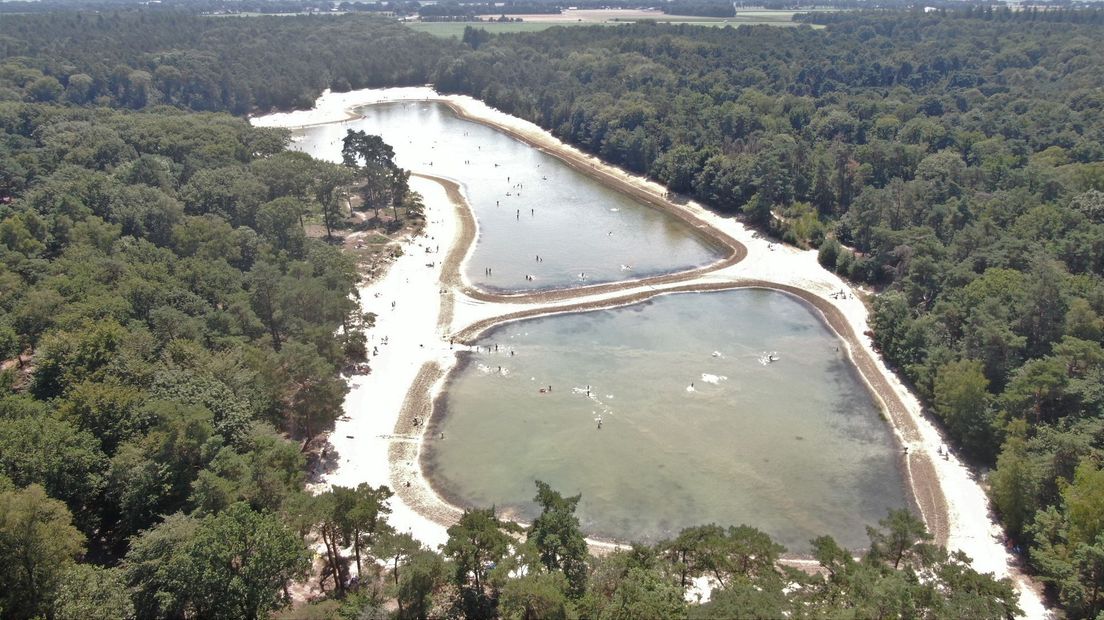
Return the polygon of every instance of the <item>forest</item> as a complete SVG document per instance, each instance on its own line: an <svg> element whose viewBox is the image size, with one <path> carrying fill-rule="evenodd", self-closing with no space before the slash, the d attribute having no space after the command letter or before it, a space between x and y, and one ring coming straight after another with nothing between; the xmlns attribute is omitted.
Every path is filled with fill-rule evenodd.
<svg viewBox="0 0 1104 620"><path fill-rule="evenodd" d="M589 557L573 513L578 500L537 484L543 515L526 531L498 520L492 509L469 510L438 553L386 526L388 489L364 487L308 495L306 443L341 414L343 366L362 357L365 320L357 311L355 263L336 247L304 233L303 219L326 217L341 183L378 176L353 156L338 166L287 151L287 134L248 126L244 113L308 106L322 90L433 83L441 90L469 94L549 129L560 138L799 246L816 247L823 265L871 289L874 342L942 422L954 445L982 469L1008 539L1070 617L1096 617L1104 602L1104 421L1104 95L1100 13L1069 11L1036 17L987 11L839 15L823 21L826 29L665 25L554 28L539 33L465 36L474 46L418 34L396 23L360 15L225 19L154 9L5 16L0 22L0 343L5 360L0 403L0 547L3 617L260 617L284 606L308 574L332 596L295 614L490 617L820 617L827 616L1006 617L1016 609L1010 586L974 572L966 559L932 546L916 519L896 512L870 531L871 545L857 558L825 537L814 543L823 574L806 575L776 562L784 551L758 530L733 524L693 527L668 542ZM687 603L681 595L690 580L703 575L722 584L708 604ZM387 191L364 192L366 200L393 200L404 175L386 166ZM323 547L321 569L311 567L314 544ZM382 148L363 135L349 147Z"/></svg>
<svg viewBox="0 0 1104 620"><path fill-rule="evenodd" d="M259 17L246 19L206 18L183 12L136 10L106 13L70 12L0 19L0 99L137 109L166 105L194 111L223 111L239 115L255 111L309 107L320 92L328 87L340 90L382 86L422 85L428 82L440 57L456 50L428 35L417 35L397 22L354 16L335 20L327 16Z"/></svg>

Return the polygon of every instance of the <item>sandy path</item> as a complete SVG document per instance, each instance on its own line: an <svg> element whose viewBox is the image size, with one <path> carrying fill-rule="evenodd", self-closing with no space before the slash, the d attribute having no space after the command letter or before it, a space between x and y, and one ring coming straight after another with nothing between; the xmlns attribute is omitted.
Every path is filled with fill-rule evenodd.
<svg viewBox="0 0 1104 620"><path fill-rule="evenodd" d="M666 200L663 187L608 165L563 143L533 124L502 113L466 96L440 96L427 87L324 93L312 110L272 115L253 119L257 125L294 127L345 120L358 105L406 99L441 101L466 120L491 126L552 155L580 171L686 221L702 235L728 249L723 259L704 268L641 280L570 289L497 296L475 288L464 277L464 264L479 230L458 182L415 172L411 185L425 197L428 224L423 238L394 263L383 278L361 289L363 310L377 313L377 328L370 332L370 348L386 335L388 342L372 360L373 374L352 379L344 418L336 424L330 441L338 453L337 467L326 475L324 484L389 484L395 491L390 522L433 547L444 542L460 511L435 493L420 468L421 447L425 441L439 440L432 430L434 404L456 359L454 351L486 329L501 322L549 314L620 306L662 294L752 287L776 289L808 301L846 344L854 364L883 408L903 448L903 470L914 503L938 542L971 555L978 570L1014 578L1027 618L1047 615L1035 585L1018 571L1002 545L1000 530L991 517L987 497L971 471L953 455L942 457L936 451L945 443L937 427L924 415L919 402L885 365L868 336L867 309L846 283L817 265L815 253L769 243L735 220L712 213L695 203L677 204ZM440 244L446 254L423 252ZM592 541L599 548L609 548L609 541ZM402 305L402 313L388 307L393 301Z"/></svg>

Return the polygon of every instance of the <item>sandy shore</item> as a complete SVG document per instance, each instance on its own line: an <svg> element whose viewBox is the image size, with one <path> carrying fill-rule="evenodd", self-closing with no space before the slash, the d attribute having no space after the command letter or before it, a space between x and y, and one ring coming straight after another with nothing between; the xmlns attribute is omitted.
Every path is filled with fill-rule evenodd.
<svg viewBox="0 0 1104 620"><path fill-rule="evenodd" d="M393 100L441 100L462 118L489 125L561 159L572 167L689 222L702 234L729 249L721 261L697 270L631 282L515 295L495 295L475 288L463 277L463 265L478 234L478 224L467 207L461 184L415 171L411 186L424 195L428 225L424 236L411 242L382 278L360 290L364 311L377 313L377 327L369 332L369 345L380 353L371 359L372 374L352 378L343 416L329 438L337 454L335 467L325 475L324 485L389 484L395 491L390 522L433 547L446 541L445 528L459 516L459 510L438 497L422 474L419 462L436 399L462 345L493 324L535 316L625 305L660 294L752 287L771 288L796 296L813 305L846 344L857 369L882 406L903 448L902 468L917 509L939 542L972 557L977 570L1014 578L1027 617L1043 617L1045 610L1033 584L1015 569L1001 542L1001 532L991 516L986 495L971 471L953 455L943 458L936 453L944 441L935 425L924 415L918 401L886 366L868 338L867 308L844 282L818 265L815 253L769 243L734 219L717 215L692 202L677 204L666 200L663 187L605 164L565 144L533 124L502 113L466 96L441 96L428 88L398 88L323 94L313 110L276 114L253 119L256 125L292 127L344 121L357 106Z"/></svg>

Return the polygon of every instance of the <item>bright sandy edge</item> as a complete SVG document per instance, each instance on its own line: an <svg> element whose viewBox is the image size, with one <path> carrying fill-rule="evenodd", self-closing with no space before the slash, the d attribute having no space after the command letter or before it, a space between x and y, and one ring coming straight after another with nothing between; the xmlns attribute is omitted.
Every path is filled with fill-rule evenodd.
<svg viewBox="0 0 1104 620"><path fill-rule="evenodd" d="M443 376L456 362L448 337L475 323L523 310L520 304L471 299L447 284L442 257L451 249L461 225L455 205L442 184L425 177L411 177L412 188L425 197L427 224L424 235L404 246L404 255L394 261L384 276L359 288L363 311L377 313L376 328L369 331L369 347L379 346L379 355L371 359L372 374L351 378L344 416L336 425L329 440L338 454L338 466L325 476L325 485L409 485L433 494L417 463L421 434L394 434L407 394L425 363L437 362ZM953 455L946 459L937 456L937 448L946 444L938 429L923 415L919 401L883 363L866 334L869 330L866 308L858 298L834 299L827 295L851 287L816 263L816 252L769 244L733 218L722 217L692 202L683 208L746 246L748 255L739 263L682 283L722 285L727 282L754 280L793 286L814 294L840 311L907 409L915 432L894 431L911 454L924 454L933 465L945 503L947 527L945 544L972 557L976 570L1014 578L1026 618L1047 617L1037 585L1012 566L1012 558L1001 544L1002 532L993 519L987 497L972 472ZM583 158L605 173L662 197L663 187L600 162L557 140L538 126L498 111L468 96L440 95L427 86L323 93L313 109L252 118L254 125L291 128L344 121L357 116L352 108L378 102L405 100L435 100L448 103L468 118L504 129L546 150ZM398 492L392 500L390 522L433 548L446 542L447 511L429 518L404 499L411 494ZM611 306L634 291L623 290L556 302L527 304L524 310L541 309L553 314L557 307L586 302ZM448 325L440 326L442 291L448 289L447 297L455 300ZM394 471L388 458L394 446L412 457L397 463ZM429 397L435 398L443 382L436 380ZM388 345L378 344L386 336Z"/></svg>

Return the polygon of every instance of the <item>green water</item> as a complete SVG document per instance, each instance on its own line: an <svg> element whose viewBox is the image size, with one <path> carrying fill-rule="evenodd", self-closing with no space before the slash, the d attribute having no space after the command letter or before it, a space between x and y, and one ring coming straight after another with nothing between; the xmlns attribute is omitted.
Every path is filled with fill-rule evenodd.
<svg viewBox="0 0 1104 620"><path fill-rule="evenodd" d="M406 169L451 178L462 183L479 225L479 236L465 275L473 282L486 290L507 291L559 288L625 280L683 270L714 262L720 255L717 249L692 233L689 226L573 170L555 158L491 128L459 119L444 105L422 101L368 106L360 109L365 118L295 130L293 147L322 159L340 162L342 139L350 128L380 135L395 148L397 162Z"/></svg>
<svg viewBox="0 0 1104 620"><path fill-rule="evenodd" d="M423 465L437 489L452 500L465 505L490 506L527 520L535 516L533 480L542 479L564 494L583 494L578 513L586 533L622 540L652 541L675 535L684 527L712 522L725 525L744 523L760 528L794 552L807 552L809 538L828 533L847 546L862 548L867 542L864 528L906 502L892 434L842 351L842 345L805 304L781 293L756 289L715 293L668 295L625 308L535 319L504 325L488 333L479 343L493 351L469 354L442 400L447 412L426 446Z"/></svg>

